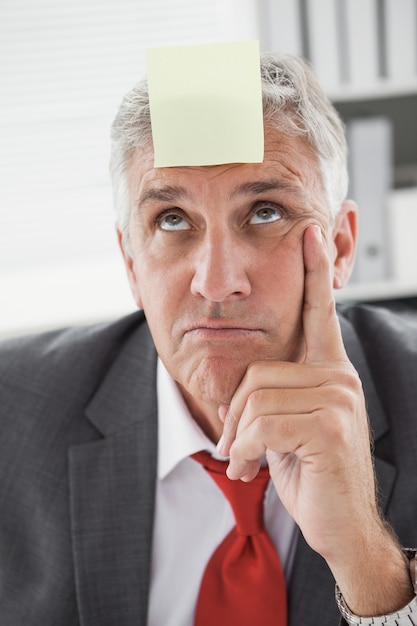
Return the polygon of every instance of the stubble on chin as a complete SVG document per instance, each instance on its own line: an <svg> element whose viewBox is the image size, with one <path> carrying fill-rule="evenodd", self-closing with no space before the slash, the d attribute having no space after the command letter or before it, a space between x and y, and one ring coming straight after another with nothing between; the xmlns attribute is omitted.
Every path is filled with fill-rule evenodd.
<svg viewBox="0 0 417 626"><path fill-rule="evenodd" d="M219 406L230 403L246 371L248 364L243 362L237 358L227 358L215 356L217 357L204 357L188 374L185 380L178 381L187 394L196 400L207 404Z"/></svg>

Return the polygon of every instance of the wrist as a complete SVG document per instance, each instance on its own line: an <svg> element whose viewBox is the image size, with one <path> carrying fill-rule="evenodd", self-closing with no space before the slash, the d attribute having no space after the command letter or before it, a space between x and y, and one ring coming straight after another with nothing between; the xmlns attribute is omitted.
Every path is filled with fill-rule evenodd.
<svg viewBox="0 0 417 626"><path fill-rule="evenodd" d="M343 557L338 559L337 563L329 564L337 584L349 609L353 614L365 616L386 615L392 613L408 604L414 596L414 590L411 581L409 560L388 527L384 527L380 534L374 529L373 535L363 539L360 543L351 542Z"/></svg>
<svg viewBox="0 0 417 626"><path fill-rule="evenodd" d="M359 625L364 626L378 625L393 626L405 623L415 626L417 626L417 565L416 550L412 549L403 549L402 552L408 579L408 587L413 590L410 592L412 597L395 610L384 614L376 613L371 616L361 616L353 613L347 604L340 590L336 583L336 599L340 613L349 626L355 626Z"/></svg>

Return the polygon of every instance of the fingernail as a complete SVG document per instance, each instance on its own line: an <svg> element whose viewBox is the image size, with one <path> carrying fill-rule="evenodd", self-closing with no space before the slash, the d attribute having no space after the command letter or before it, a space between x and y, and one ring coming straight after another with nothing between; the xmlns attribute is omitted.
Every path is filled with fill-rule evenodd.
<svg viewBox="0 0 417 626"><path fill-rule="evenodd" d="M225 456L224 453L223 447L225 443L225 439L224 435L222 435L219 440L217 444L216 449L219 455L224 456Z"/></svg>
<svg viewBox="0 0 417 626"><path fill-rule="evenodd" d="M232 469L230 464L229 464L226 471L226 474L230 480L237 480L242 477L235 471L233 471L233 467Z"/></svg>
<svg viewBox="0 0 417 626"><path fill-rule="evenodd" d="M315 230L316 238L319 243L322 243L323 241L322 233L321 230L319 226L314 226Z"/></svg>
<svg viewBox="0 0 417 626"><path fill-rule="evenodd" d="M226 471L226 474L230 480L240 480L243 482L250 482L254 477L253 472L246 473L243 469L238 467L236 468L234 464L233 465L229 464Z"/></svg>
<svg viewBox="0 0 417 626"><path fill-rule="evenodd" d="M218 411L218 415L220 420L224 423L226 418L227 413L229 408L229 405L220 405Z"/></svg>

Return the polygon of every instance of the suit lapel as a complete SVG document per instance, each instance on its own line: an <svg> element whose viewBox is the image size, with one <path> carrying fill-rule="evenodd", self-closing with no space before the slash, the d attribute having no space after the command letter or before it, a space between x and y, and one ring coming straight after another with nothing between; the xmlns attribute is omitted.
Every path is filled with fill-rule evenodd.
<svg viewBox="0 0 417 626"><path fill-rule="evenodd" d="M81 626L96 624L103 626L145 626L148 600L157 448L157 410L155 377L156 355L146 324L142 324L122 349L86 411L88 417L103 437L97 441L70 449L70 487L73 545L75 572Z"/></svg>
<svg viewBox="0 0 417 626"><path fill-rule="evenodd" d="M390 428L388 420L375 386L364 352L354 329L350 323L345 318L340 317L342 332L347 353L358 373L363 385L374 448L375 467L377 479L381 510L386 513L394 485L397 472L395 466L379 457L379 452L383 453L383 445L389 435Z"/></svg>
<svg viewBox="0 0 417 626"><path fill-rule="evenodd" d="M289 588L289 626L297 626L301 624L320 624L320 626L335 626L340 620L340 615L337 608L334 595L334 579L325 561L308 546L300 532ZM359 374L364 388L368 412L375 445L375 465L380 496L381 508L386 511L394 485L396 473L396 469L390 464L378 457L378 450L379 444L389 432L389 424L377 393L360 343L352 326L342 316L340 320L345 346L349 357Z"/></svg>

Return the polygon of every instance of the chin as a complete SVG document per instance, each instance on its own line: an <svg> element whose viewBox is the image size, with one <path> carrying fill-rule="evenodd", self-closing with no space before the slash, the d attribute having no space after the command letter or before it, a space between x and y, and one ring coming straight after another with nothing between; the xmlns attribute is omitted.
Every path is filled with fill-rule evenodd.
<svg viewBox="0 0 417 626"><path fill-rule="evenodd" d="M204 358L189 375L188 380L182 384L188 393L197 400L207 403L216 405L229 404L247 369L247 363L243 363L237 359L227 359L218 357Z"/></svg>

